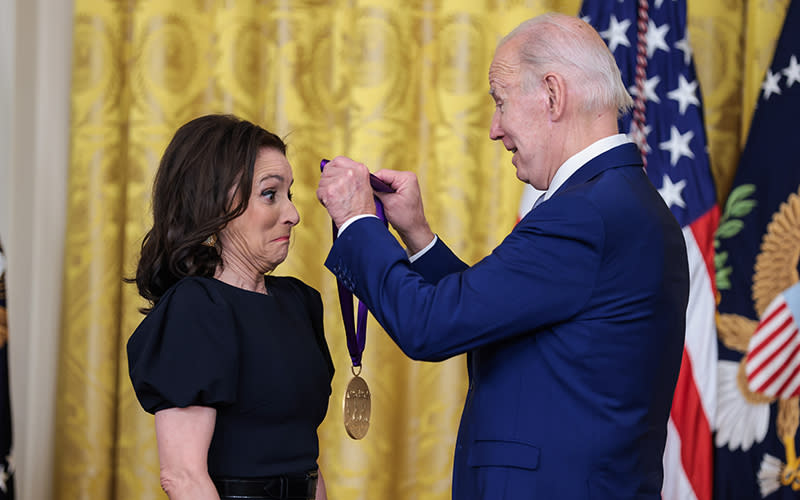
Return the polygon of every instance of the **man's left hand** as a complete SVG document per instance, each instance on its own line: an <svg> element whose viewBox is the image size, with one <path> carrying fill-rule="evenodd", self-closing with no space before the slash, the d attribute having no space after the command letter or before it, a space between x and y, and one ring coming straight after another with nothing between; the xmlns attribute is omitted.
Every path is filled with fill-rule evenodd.
<svg viewBox="0 0 800 500"><path fill-rule="evenodd" d="M338 156L326 164L321 175L318 188L316 192L318 199L328 211L334 223L338 227L354 216L367 214L376 215L372 189L369 180L369 172L366 166L346 157Z"/></svg>

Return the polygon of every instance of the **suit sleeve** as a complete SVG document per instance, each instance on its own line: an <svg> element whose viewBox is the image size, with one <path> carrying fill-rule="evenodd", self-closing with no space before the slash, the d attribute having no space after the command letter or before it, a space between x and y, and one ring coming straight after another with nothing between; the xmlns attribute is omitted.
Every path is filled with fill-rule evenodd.
<svg viewBox="0 0 800 500"><path fill-rule="evenodd" d="M445 276L452 273L463 271L469 267L462 261L445 245L440 236L432 248L410 265L412 269L417 272L425 279L431 283L435 284Z"/></svg>
<svg viewBox="0 0 800 500"><path fill-rule="evenodd" d="M429 270L423 275L413 269L404 251L379 220L365 219L357 221L335 242L325 265L366 304L379 322L402 350L411 358L432 361L442 360L488 344L524 334L532 334L551 325L567 320L577 314L588 300L598 273L604 242L602 220L593 206L586 200L562 197L562 203L552 201L522 220L493 252L472 267L436 276ZM447 266L455 266L454 256L440 260ZM436 266L435 254L421 265ZM439 251L447 250L443 244Z"/></svg>

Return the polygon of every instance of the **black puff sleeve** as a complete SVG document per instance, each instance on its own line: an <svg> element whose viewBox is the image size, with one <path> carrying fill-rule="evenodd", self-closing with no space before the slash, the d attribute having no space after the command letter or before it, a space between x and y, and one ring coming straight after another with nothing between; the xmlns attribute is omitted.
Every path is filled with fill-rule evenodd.
<svg viewBox="0 0 800 500"><path fill-rule="evenodd" d="M235 402L238 383L238 350L234 319L230 307L210 285L207 278L184 278L165 293L155 307L145 318L129 339L127 349L130 377L139 402L147 412L154 413L161 409L195 405L216 407Z"/></svg>

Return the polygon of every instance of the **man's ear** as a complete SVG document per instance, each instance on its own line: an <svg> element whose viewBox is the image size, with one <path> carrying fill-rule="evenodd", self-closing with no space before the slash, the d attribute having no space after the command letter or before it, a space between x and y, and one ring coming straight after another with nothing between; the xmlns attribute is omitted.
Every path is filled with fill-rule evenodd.
<svg viewBox="0 0 800 500"><path fill-rule="evenodd" d="M563 116L566 105L566 87L564 79L561 75L554 73L547 73L543 78L544 86L547 94L548 102L548 111L552 121L557 121Z"/></svg>

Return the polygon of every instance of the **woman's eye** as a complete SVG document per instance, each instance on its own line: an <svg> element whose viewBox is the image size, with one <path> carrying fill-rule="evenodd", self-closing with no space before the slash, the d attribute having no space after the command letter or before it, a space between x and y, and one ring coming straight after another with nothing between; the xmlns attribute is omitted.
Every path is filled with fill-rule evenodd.
<svg viewBox="0 0 800 500"><path fill-rule="evenodd" d="M261 192L261 196L266 198L271 201L274 200L275 195L275 191L273 190L264 190Z"/></svg>

